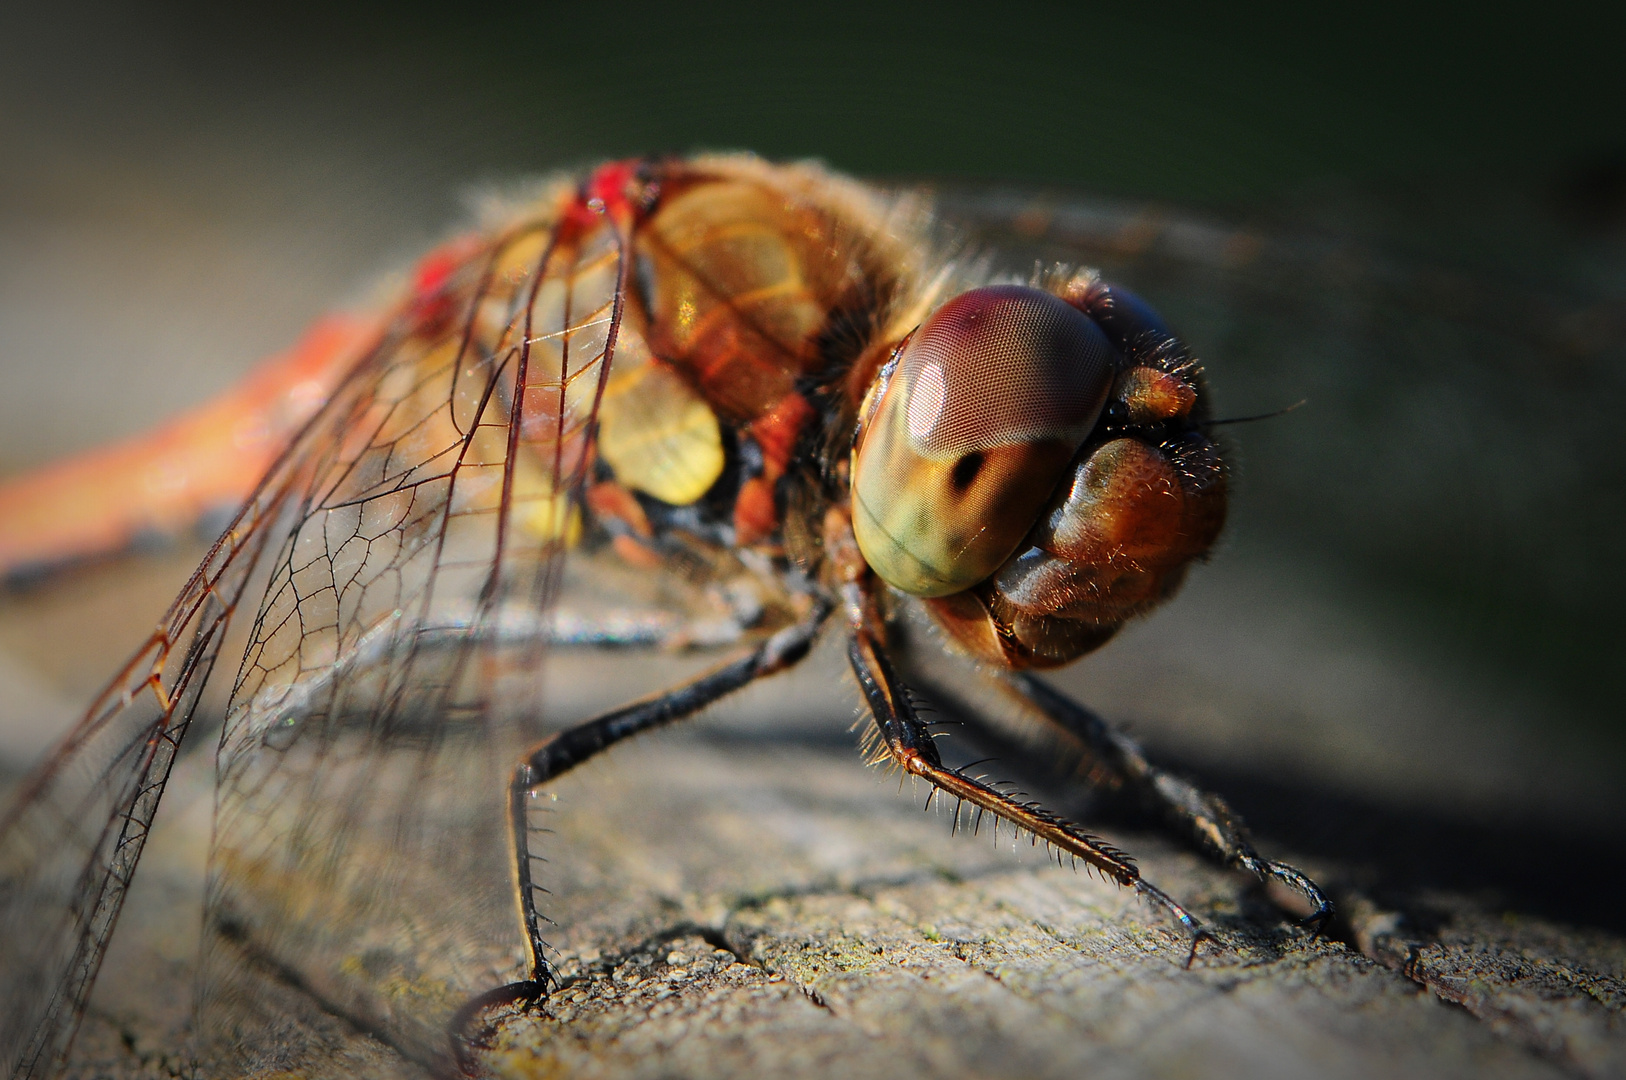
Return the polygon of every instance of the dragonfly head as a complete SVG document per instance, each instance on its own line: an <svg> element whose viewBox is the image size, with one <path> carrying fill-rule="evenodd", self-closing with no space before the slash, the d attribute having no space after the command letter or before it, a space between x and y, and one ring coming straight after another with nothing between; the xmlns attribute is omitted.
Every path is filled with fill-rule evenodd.
<svg viewBox="0 0 1626 1080"><path fill-rule="evenodd" d="M1190 562L1210 547L1224 519L1226 477L1217 452L1198 422L1201 379L1181 346L1136 299L1104 287L1073 287L1066 298L1032 287L1008 285L972 289L944 303L902 343L869 389L862 406L851 472L852 520L858 547L875 574L900 591L919 597L954 636L981 656L1015 668L1063 664L1104 642L1126 619L1173 593Z"/></svg>

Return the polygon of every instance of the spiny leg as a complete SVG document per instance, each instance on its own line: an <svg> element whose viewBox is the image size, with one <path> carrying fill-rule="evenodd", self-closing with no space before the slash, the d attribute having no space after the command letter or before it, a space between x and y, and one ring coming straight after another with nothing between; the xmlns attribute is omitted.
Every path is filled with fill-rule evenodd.
<svg viewBox="0 0 1626 1080"><path fill-rule="evenodd" d="M1009 678L1015 690L1060 728L1082 741L1097 761L1111 771L1222 864L1247 871L1262 881L1276 880L1305 899L1314 910L1304 921L1319 933L1334 913L1334 908L1319 886L1299 869L1260 856L1243 821L1220 796L1206 792L1150 763L1137 743L1108 724L1103 717L1063 695L1043 681L1024 673Z"/></svg>
<svg viewBox="0 0 1626 1080"><path fill-rule="evenodd" d="M919 719L901 683L875 637L866 629L858 626L850 639L849 658L886 752L910 775L920 776L945 793L990 812L1067 853L1082 859L1121 886L1133 888L1174 916L1193 936L1186 964L1192 963L1198 943L1209 936L1197 919L1173 899L1143 879L1131 858L1036 803L1017 801L990 786L943 765L926 725Z"/></svg>
<svg viewBox="0 0 1626 1080"><path fill-rule="evenodd" d="M787 669L805 657L832 607L825 601L816 601L813 610L800 622L773 635L747 655L655 697L617 709L559 733L532 749L516 769L509 788L509 821L514 853L517 896L528 949L530 978L485 992L465 1004L453 1018L451 1029L459 1061L467 1070L467 1042L462 1035L476 1016L493 1007L518 1001L532 1001L545 994L553 977L544 955L541 915L536 904L537 887L532 879L527 808L531 792L612 746L635 735L692 716L710 704L756 680Z"/></svg>
<svg viewBox="0 0 1626 1080"><path fill-rule="evenodd" d="M804 621L780 631L745 656L653 698L626 706L560 733L534 748L516 770L510 789L510 824L513 837L518 894L529 952L533 983L552 978L543 955L542 920L535 903L536 888L531 878L526 809L531 792L619 742L643 732L690 717L708 705L758 679L781 672L805 657L830 608L819 605Z"/></svg>

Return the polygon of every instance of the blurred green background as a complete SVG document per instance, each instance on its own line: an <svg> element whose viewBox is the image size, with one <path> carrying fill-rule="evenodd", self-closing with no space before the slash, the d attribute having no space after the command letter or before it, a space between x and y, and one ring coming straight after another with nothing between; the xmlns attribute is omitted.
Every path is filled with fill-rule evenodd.
<svg viewBox="0 0 1626 1080"><path fill-rule="evenodd" d="M1234 263L1095 244L1094 258L1157 301L1209 361L1222 412L1248 415L1310 398L1291 416L1231 430L1239 481L1230 534L1188 603L1132 635L1125 656L1157 656L1157 638L1215 666L1287 718L1235 746L1338 773L1339 729L1387 746L1350 785L1391 773L1404 800L1448 802L1472 788L1462 813L1541 811L1620 833L1626 743L1621 720L1626 474L1617 433L1626 395L1626 11L1618 7L1377 4L1328 14L1297 5L752 5L537 4L476 8L417 3L238 7L171 2L0 12L0 468L11 470L144 426L223 387L323 310L355 299L459 219L469 188L618 154L745 147L775 159L814 156L864 177L1044 192L1051 206L1100 199L1112 212L1258 239L1258 257ZM1194 684L1156 704L1157 669L1125 660L1120 690L1103 674L1104 697L1153 740L1206 760L1240 760L1225 725L1158 728ZM1068 245L1008 236L1023 259Z"/></svg>

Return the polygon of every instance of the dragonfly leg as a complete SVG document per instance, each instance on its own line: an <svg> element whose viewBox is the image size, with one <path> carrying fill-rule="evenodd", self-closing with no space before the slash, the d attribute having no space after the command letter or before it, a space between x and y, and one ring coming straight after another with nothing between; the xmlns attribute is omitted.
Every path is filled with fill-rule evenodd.
<svg viewBox="0 0 1626 1080"><path fill-rule="evenodd" d="M528 808L532 792L612 746L637 734L690 717L710 704L756 680L787 669L805 657L831 609L830 603L819 601L805 619L774 634L749 653L694 680L646 700L627 705L554 735L531 750L517 767L510 785L510 827L514 850L517 895L529 954L530 978L479 995L460 1009L451 1025L460 1061L464 1061L467 1046L463 1033L476 1016L491 1008L517 1001L534 1001L546 993L554 977L544 955L543 920L537 905L529 842Z"/></svg>
<svg viewBox="0 0 1626 1080"><path fill-rule="evenodd" d="M1016 691L1059 727L1084 743L1092 755L1198 845L1224 865L1249 872L1262 881L1275 880L1306 900L1314 910L1305 920L1318 934L1335 913L1332 903L1314 881L1293 866L1263 858L1255 848L1247 826L1220 796L1207 792L1151 764L1137 743L1111 726L1099 714L1071 700L1041 680L1025 674L1011 676Z"/></svg>
<svg viewBox="0 0 1626 1080"><path fill-rule="evenodd" d="M1210 936L1196 917L1159 889L1142 878L1131 857L1036 803L1019 801L989 785L943 765L926 725L921 721L877 638L866 629L858 626L849 641L849 660L868 704L884 752L907 773L924 778L940 791L995 815L1100 871L1104 876L1147 897L1179 921L1193 937L1186 962L1189 967L1199 943Z"/></svg>

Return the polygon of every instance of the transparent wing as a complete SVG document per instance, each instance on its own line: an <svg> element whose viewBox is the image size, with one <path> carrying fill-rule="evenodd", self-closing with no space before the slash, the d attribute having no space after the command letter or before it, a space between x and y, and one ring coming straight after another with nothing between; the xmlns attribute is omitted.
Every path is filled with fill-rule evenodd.
<svg viewBox="0 0 1626 1080"><path fill-rule="evenodd" d="M623 286L622 238L604 219L561 218L565 194L531 221L464 251L403 309L380 345L349 377L276 467L133 665L22 793L1 834L4 1050L18 1075L46 1075L65 1056L178 747L203 702L221 696L214 839L210 860L197 1031L200 1062L211 1076L270 1068L365 1073L367 1062L330 1060L340 1034L366 1033L428 1071L447 1062L446 1022L468 995L513 975L520 958L502 821L507 775L540 722L535 673L542 654L541 624L562 552L574 541L593 418L616 337Z"/></svg>
<svg viewBox="0 0 1626 1080"><path fill-rule="evenodd" d="M5 1063L15 1076L49 1075L65 1056L151 826L167 778L219 658L222 641L281 507L279 499L259 499L246 509L235 530L218 543L155 632L46 764L30 777L0 826L0 1037Z"/></svg>

